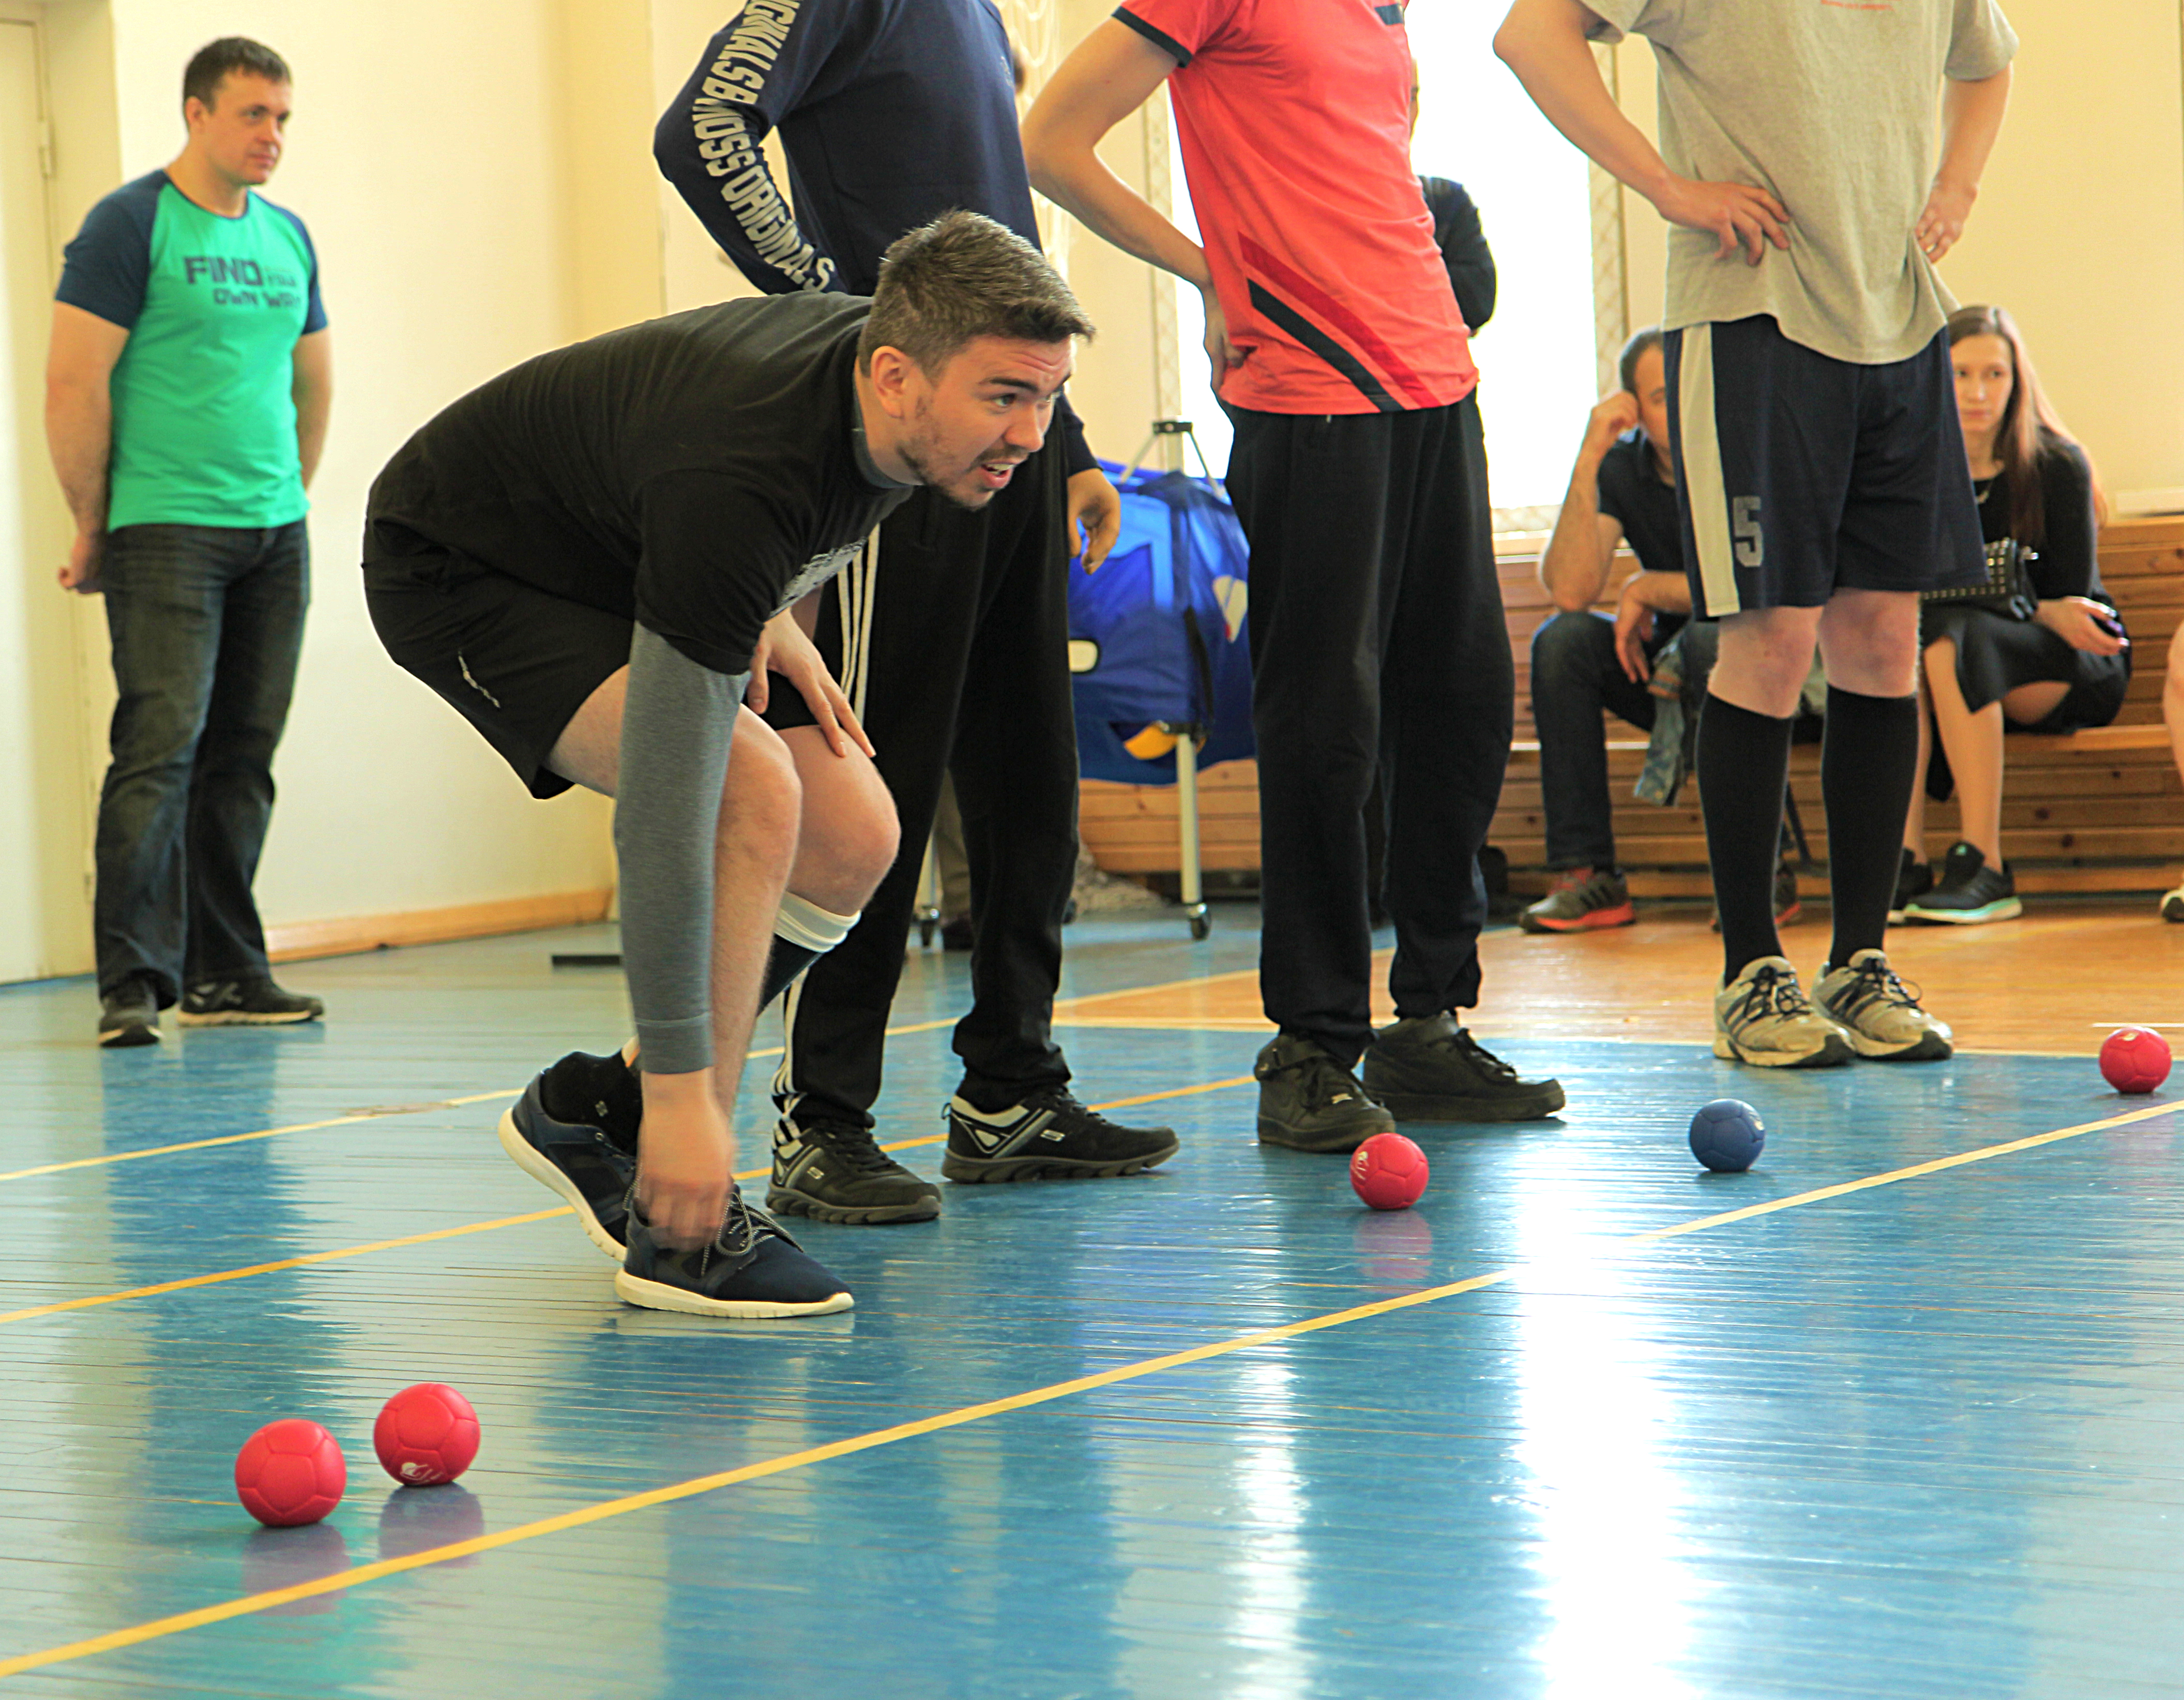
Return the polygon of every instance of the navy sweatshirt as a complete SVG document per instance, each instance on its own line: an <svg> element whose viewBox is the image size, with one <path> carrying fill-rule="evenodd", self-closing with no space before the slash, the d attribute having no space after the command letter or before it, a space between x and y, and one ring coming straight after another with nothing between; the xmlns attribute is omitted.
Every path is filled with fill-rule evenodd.
<svg viewBox="0 0 2184 1700"><path fill-rule="evenodd" d="M1037 247L1039 239L1018 131L1011 54L1003 21L991 0L750 0L741 15L713 36L688 81L655 126L655 154L661 170L724 252L757 287L772 293L829 290L870 295L885 250L905 232L958 207L994 218ZM788 163L794 214L772 176L760 144L777 128ZM1095 464L1067 404L1056 410L1071 474Z"/></svg>

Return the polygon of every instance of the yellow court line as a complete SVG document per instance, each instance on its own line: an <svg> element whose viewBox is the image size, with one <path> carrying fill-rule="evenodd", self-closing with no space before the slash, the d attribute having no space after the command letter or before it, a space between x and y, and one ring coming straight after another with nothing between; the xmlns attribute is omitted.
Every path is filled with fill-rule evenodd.
<svg viewBox="0 0 2184 1700"><path fill-rule="evenodd" d="M522 1225L574 1213L570 1207L564 1207L337 1249L105 1294L94 1295L0 1313L0 1325L348 1259L369 1254L421 1245L510 1226ZM1251 1084L1251 1077L1241 1077L1106 1102L1088 1107L1101 1112ZM941 1134L884 1144L879 1148L891 1153L940 1143L947 1135ZM768 1178L771 1166L738 1172L733 1178L741 1182Z"/></svg>
<svg viewBox="0 0 2184 1700"><path fill-rule="evenodd" d="M1287 1340L1506 1284L1529 1270L1560 1266L1564 1260L1535 1260L1454 1282L1252 1332L816 1446L748 1466L599 1503L522 1525L239 1598L0 1661L0 1679L47 1666L117 1650L413 1570L479 1554L784 1473ZM2163 1105L1997 1145L1740 1209L1611 1239L1590 1257L1894 1184L2175 1112L2184 1106Z"/></svg>
<svg viewBox="0 0 2184 1700"><path fill-rule="evenodd" d="M49 1174L269 1139L281 1135L356 1124L362 1122L519 1096L524 1089L511 1089L418 1104L406 1104L371 1109L335 1118L48 1164L0 1173L0 1184ZM956 1025L956 1017L888 1028L884 1036L894 1037ZM746 1052L746 1062L781 1055L783 1046Z"/></svg>
<svg viewBox="0 0 2184 1700"><path fill-rule="evenodd" d="M330 1119L48 1164L0 1173L0 1183L58 1173L264 1140L289 1134L352 1125L370 1120L517 1096L521 1089L474 1095L423 1104L395 1106L366 1111Z"/></svg>

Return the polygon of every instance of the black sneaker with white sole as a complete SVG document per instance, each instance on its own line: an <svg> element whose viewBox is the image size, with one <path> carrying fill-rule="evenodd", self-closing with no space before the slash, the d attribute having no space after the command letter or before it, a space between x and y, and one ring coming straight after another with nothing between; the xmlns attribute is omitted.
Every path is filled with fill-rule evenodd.
<svg viewBox="0 0 2184 1700"><path fill-rule="evenodd" d="M855 1301L843 1282L808 1255L765 1212L749 1204L734 1189L720 1235L708 1246L686 1251L660 1246L633 1199L627 1210L627 1251L615 1282L616 1294L627 1303L644 1308L723 1318L766 1319L822 1315L850 1309Z"/></svg>
<svg viewBox="0 0 2184 1700"><path fill-rule="evenodd" d="M146 975L129 974L110 990L102 994L102 1010L98 1034L99 1045L109 1048L132 1048L160 1043L159 1012L156 989Z"/></svg>
<svg viewBox="0 0 2184 1700"><path fill-rule="evenodd" d="M627 1201L636 1174L635 1125L627 1128L625 1145L608 1127L555 1118L545 1107L550 1100L566 1115L576 1112L552 1092L555 1084L566 1086L571 1064L601 1062L577 1052L533 1079L517 1102L501 1117L498 1130L500 1145L520 1168L570 1203L588 1237L604 1254L621 1261L626 1251ZM604 1112L593 1112L599 1123L614 1119Z"/></svg>
<svg viewBox="0 0 2184 1700"><path fill-rule="evenodd" d="M324 1014L324 1003L316 997L287 992L269 978L199 982L187 988L177 1009L177 1021L185 1027L228 1025L285 1025L315 1021Z"/></svg>
<svg viewBox="0 0 2184 1700"><path fill-rule="evenodd" d="M1139 1172L1177 1155L1180 1142L1172 1128L1133 1128L1110 1121L1083 1105L1062 1087L1049 1087L1030 1093L1019 1103L998 1111L983 1111L959 1093L950 1098L946 1112L948 1134L943 1176L958 1183L1006 1182L1045 1179L1113 1179Z"/></svg>
<svg viewBox="0 0 2184 1700"><path fill-rule="evenodd" d="M940 1189L900 1166L879 1148L872 1129L848 1123L783 1115L777 1123L766 1208L774 1212L842 1223L875 1224L931 1220L940 1213Z"/></svg>

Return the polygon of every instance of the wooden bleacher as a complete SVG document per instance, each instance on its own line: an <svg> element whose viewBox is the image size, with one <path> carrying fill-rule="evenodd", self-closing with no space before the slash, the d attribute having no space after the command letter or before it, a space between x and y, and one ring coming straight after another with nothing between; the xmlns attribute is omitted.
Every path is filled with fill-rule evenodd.
<svg viewBox="0 0 2184 1700"><path fill-rule="evenodd" d="M2134 674L2125 706L2115 725L2059 738L2010 736L2003 807L2004 839L2020 890L2033 894L2164 890L2184 860L2184 801L2160 718L2160 696L2170 636L2184 616L2184 516L2118 521L2101 535L2101 576L2120 606L2133 640ZM1529 639L1552 607L1536 577L1537 538L1501 557L1500 577L1517 672L1517 729L1511 767L1490 840L1508 855L1513 889L1533 893L1546 889L1544 827L1529 693ZM1609 767L1618 853L1640 896L1705 896L1709 889L1696 792L1688 784L1674 808L1662 809L1630 797L1646 743L1635 729L1610 719ZM1101 867L1125 874L1173 872L1178 859L1174 789L1084 782L1082 789L1083 835ZM1256 771L1249 761L1222 764L1201 776L1202 866L1208 871L1254 871L1258 866ZM1792 751L1792 785L1816 857L1827 855L1816 746L1800 745ZM1956 837L1955 806L1929 807L1929 848L1937 855Z"/></svg>

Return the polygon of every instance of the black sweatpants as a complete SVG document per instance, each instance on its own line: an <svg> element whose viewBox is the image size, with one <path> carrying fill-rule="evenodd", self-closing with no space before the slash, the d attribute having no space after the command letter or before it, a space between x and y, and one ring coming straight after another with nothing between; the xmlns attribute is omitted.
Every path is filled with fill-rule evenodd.
<svg viewBox="0 0 2184 1700"><path fill-rule="evenodd" d="M863 557L828 586L818 627L819 647L863 720L901 821L900 857L845 941L816 962L786 1000L787 1047L775 1081L777 1104L800 1120L834 1119L866 1126L882 1082L883 1040L944 771L954 773L973 894L972 1008L955 1029L970 1089L1012 1092L1066 1082L1070 1075L1050 1029L1061 958L1061 929L1075 872L1078 772L1067 647L1066 480L1058 443L1050 441L982 511L970 513L923 489L885 520Z"/></svg>
<svg viewBox="0 0 2184 1700"><path fill-rule="evenodd" d="M1392 414L1287 415L1231 410L1236 432L1227 483L1251 547L1251 618L1262 868L1262 993L1268 1018L1353 1064L1370 1042L1370 945L1363 809L1378 770L1387 801L1388 839L1384 898L1399 939L1390 984L1401 1016L1428 1016L1475 1004L1480 984L1476 942L1486 911L1475 861L1497 804L1513 730L1513 669L1495 568L1482 429L1475 399L1440 408Z"/></svg>

